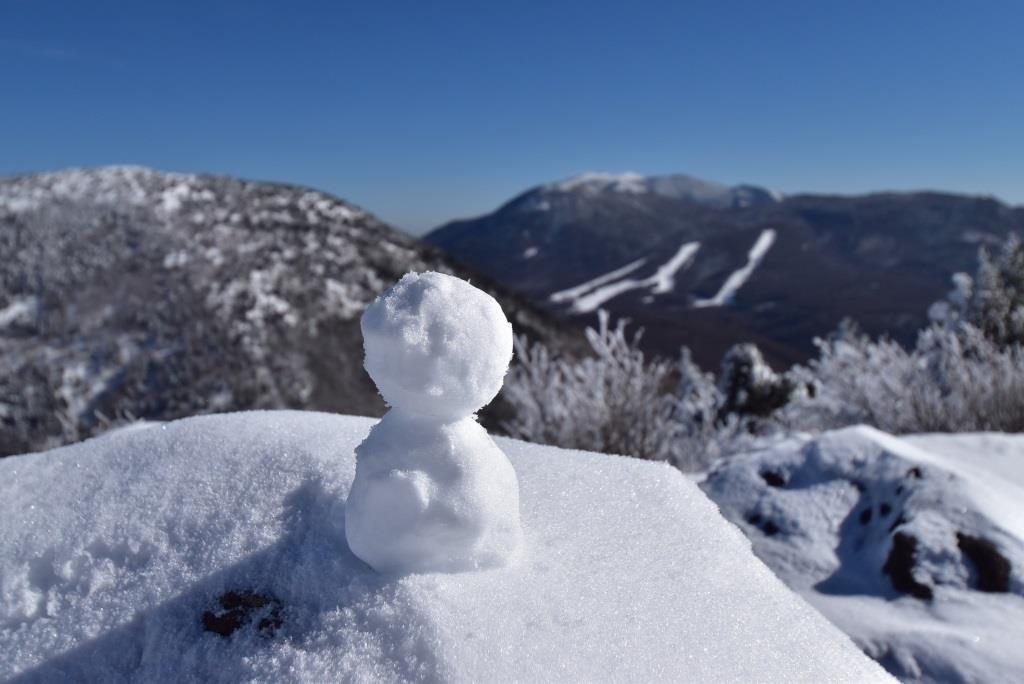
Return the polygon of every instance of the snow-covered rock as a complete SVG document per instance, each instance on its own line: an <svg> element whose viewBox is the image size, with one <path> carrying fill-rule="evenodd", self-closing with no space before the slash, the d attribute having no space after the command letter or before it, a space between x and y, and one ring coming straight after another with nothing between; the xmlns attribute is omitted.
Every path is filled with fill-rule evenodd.
<svg viewBox="0 0 1024 684"><path fill-rule="evenodd" d="M518 486L513 467L474 416L497 395L512 355L512 328L496 300L462 279L435 272L409 273L372 303L362 318L367 369L391 409L358 447L356 474L346 508L346 537L353 553L379 571L408 572L476 570L509 564L521 544Z"/></svg>
<svg viewBox="0 0 1024 684"><path fill-rule="evenodd" d="M865 650L901 678L952 681L1024 681L1024 591L1024 437L1000 435L934 435L897 438L869 427L852 427L814 437L793 437L767 444L759 450L730 457L709 475L702 486L729 519L741 526L752 540L754 552L794 589L850 635Z"/></svg>
<svg viewBox="0 0 1024 684"><path fill-rule="evenodd" d="M375 573L349 552L344 533L344 504L355 470L354 450L373 425L373 420L312 413L250 413L202 417L126 431L62 449L0 460L0 677L32 681L399 681L881 681L886 675L842 634L786 588L750 551L750 545L695 486L668 465L498 440L519 474L526 553L516 565L477 573L388 575Z"/></svg>

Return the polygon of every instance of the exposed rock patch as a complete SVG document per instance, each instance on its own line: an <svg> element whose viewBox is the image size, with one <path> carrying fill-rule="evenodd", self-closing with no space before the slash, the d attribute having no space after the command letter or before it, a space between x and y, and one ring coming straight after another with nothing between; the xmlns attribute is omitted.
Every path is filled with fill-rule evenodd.
<svg viewBox="0 0 1024 684"><path fill-rule="evenodd" d="M283 623L281 602L274 597L249 590L231 591L224 592L217 600L218 608L204 612L201 619L204 630L227 638L247 625L255 624L256 633L270 638Z"/></svg>

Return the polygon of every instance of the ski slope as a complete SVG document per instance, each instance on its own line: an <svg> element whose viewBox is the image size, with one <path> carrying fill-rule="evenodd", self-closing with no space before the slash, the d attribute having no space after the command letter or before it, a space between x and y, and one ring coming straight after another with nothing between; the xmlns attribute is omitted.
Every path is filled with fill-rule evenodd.
<svg viewBox="0 0 1024 684"><path fill-rule="evenodd" d="M774 229L763 230L749 251L746 264L729 275L715 295L710 298L694 300L693 306L699 308L723 306L733 302L738 291L745 285L774 243L777 236Z"/></svg>
<svg viewBox="0 0 1024 684"><path fill-rule="evenodd" d="M574 301L584 294L607 283L612 282L636 270L645 263L646 259L638 259L620 268L587 281L579 285L551 294L548 299L555 303L562 303L570 301Z"/></svg>
<svg viewBox="0 0 1024 684"><path fill-rule="evenodd" d="M640 289L649 289L652 295L665 294L673 290L677 273L689 265L700 247L700 242L686 242L680 246L676 253L650 276L642 279L630 278L616 279L633 272L644 263L643 259L628 264L624 267L569 289L558 292L550 296L550 300L554 302L572 301L570 311L577 314L592 313L610 300L628 291Z"/></svg>

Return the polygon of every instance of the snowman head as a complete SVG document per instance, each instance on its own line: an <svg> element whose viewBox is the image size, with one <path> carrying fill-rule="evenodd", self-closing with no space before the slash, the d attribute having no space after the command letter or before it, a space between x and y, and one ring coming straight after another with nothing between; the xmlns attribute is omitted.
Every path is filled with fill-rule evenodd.
<svg viewBox="0 0 1024 684"><path fill-rule="evenodd" d="M364 312L361 322L365 353L365 367L385 400L391 407L412 415L448 422L468 417L490 402L500 389L512 355L512 328L498 304L492 297L461 279L435 272L409 273L383 294Z"/></svg>

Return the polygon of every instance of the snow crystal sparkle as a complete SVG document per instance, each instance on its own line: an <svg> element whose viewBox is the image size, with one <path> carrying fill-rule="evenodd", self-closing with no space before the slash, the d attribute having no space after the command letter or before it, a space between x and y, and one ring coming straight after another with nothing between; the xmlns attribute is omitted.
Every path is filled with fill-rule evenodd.
<svg viewBox="0 0 1024 684"><path fill-rule="evenodd" d="M346 506L346 537L352 552L380 572L462 571L507 565L522 542L517 475L505 455L476 421L474 413L491 401L500 389L512 354L512 329L496 300L463 280L439 273L407 274L368 308L361 319L367 370L391 408L356 451L358 468Z"/></svg>

